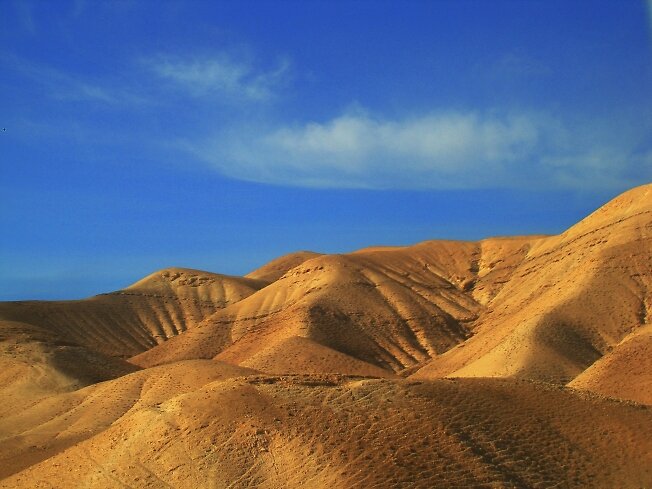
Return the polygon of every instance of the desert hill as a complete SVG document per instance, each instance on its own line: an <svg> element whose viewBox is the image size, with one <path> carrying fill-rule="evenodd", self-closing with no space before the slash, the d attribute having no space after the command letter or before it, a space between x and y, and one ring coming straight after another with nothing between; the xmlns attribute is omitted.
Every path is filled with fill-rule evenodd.
<svg viewBox="0 0 652 489"><path fill-rule="evenodd" d="M79 301L23 301L0 303L0 487L633 487L652 486L652 330L652 184L625 192L558 236L491 237L477 242L434 240L406 247L372 247L337 256L303 251L278 258L241 278L177 267L158 271L124 289Z"/></svg>
<svg viewBox="0 0 652 489"><path fill-rule="evenodd" d="M463 283L470 275L465 257L473 252L473 244L434 242L416 247L413 253L400 252L390 257L375 254L327 255L312 258L291 269L276 281L252 295L211 315L191 331L135 357L132 361L142 367L189 358L212 358L220 355L233 361L245 357L273 340L298 336L309 338L327 347L387 369L396 371L429 358L438 351L443 352L466 337L464 323L475 319L479 305L461 289Z"/></svg>
<svg viewBox="0 0 652 489"><path fill-rule="evenodd" d="M258 349L281 338L304 337L345 354L393 372L417 366L463 342L472 334L471 327L486 308L486 304L497 294L537 237L487 239L479 243L447 241L431 241L405 248L363 250L347 255L321 255L307 260L288 271L271 284L239 302L220 310L200 323L197 328L133 358L131 362L144 367L189 358L215 358L237 363L256 353Z"/></svg>
<svg viewBox="0 0 652 489"><path fill-rule="evenodd" d="M652 405L652 341L652 323L648 320L647 324L625 337L619 344L584 371L568 384L570 387L588 390L610 397L628 399L647 404Z"/></svg>
<svg viewBox="0 0 652 489"><path fill-rule="evenodd" d="M240 300L266 285L264 281L238 277L232 277L187 269L171 268L155 273L122 290L78 301L24 301L0 303L0 396L7 401L0 404L0 413L18 408L31 400L73 390L105 380L112 379L140 368L124 359L146 350L194 326L217 310Z"/></svg>
<svg viewBox="0 0 652 489"><path fill-rule="evenodd" d="M208 361L189 361L135 372L112 381L100 382L84 388L39 399L18 410L5 411L0 421L0 432L4 434L0 450L0 477L5 476L49 457L64 449L105 430L114 422L129 413L144 409L151 409L166 400L195 390L208 383L221 379L258 373L254 370Z"/></svg>
<svg viewBox="0 0 652 489"><path fill-rule="evenodd" d="M277 280L290 270L310 259L321 255L321 254L309 251L298 251L300 252L291 253L277 258L257 269L251 272L244 277L248 278L270 282L270 283Z"/></svg>
<svg viewBox="0 0 652 489"><path fill-rule="evenodd" d="M519 377L562 384L569 382L645 323L651 295L652 203L649 185L627 192L559 236L486 239L477 243L432 241L405 248L372 248L346 255L319 256L305 260L256 293L207 317L198 327L134 357L131 362L144 367L183 359L215 357L238 365L267 345L283 338L303 337L365 362L396 373L414 373L415 378L436 378L448 376ZM285 373L301 373L291 369Z"/></svg>
<svg viewBox="0 0 652 489"><path fill-rule="evenodd" d="M0 320L20 322L43 328L69 342L95 350L111 356L127 358L152 347L192 327L217 310L242 299L266 285L264 281L216 274L187 269L169 268L155 273L122 290L78 301L25 301L0 303Z"/></svg>
<svg viewBox="0 0 652 489"><path fill-rule="evenodd" d="M416 374L416 378L434 378L444 376L475 376L522 377L564 384L570 381L650 320L648 312L652 295L652 185L632 189L560 235L537 240L482 316L474 325L474 337L458 348L432 360Z"/></svg>
<svg viewBox="0 0 652 489"><path fill-rule="evenodd" d="M651 411L647 408L588 397L539 384L500 379L467 379L418 382L327 376L230 376L238 372L207 374L204 360L193 390L186 383L177 389L182 394L170 398L172 369L181 369L171 365L152 368L162 380L144 380L141 371L82 392L76 397L56 404L68 414L47 420L57 412L52 406L34 407L44 424L30 433L34 450L47 451L58 443L64 450L0 481L0 487L55 487L266 487L270 488L501 487L645 487L652 479ZM16 425L34 418L32 412L6 420ZM63 431L63 439L47 440L46 428ZM98 420L96 403L106 407ZM145 384L138 406L133 400Z"/></svg>

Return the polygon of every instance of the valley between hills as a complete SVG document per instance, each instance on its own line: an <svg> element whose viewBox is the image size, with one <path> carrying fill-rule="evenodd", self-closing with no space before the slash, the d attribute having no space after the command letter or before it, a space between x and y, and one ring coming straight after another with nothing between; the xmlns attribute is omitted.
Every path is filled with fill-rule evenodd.
<svg viewBox="0 0 652 489"><path fill-rule="evenodd" d="M406 247L373 247L346 254L328 255L305 251L282 256L241 278L179 267L160 270L123 289L76 301L21 301L0 303L0 488L494 488L652 488L652 187L650 183L622 194L559 235L500 237L473 242L433 240Z"/></svg>

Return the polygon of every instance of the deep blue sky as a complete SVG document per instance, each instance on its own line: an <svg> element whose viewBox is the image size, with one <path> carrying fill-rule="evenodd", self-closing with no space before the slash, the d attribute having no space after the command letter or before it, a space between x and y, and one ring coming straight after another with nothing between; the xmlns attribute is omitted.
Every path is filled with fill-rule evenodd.
<svg viewBox="0 0 652 489"><path fill-rule="evenodd" d="M281 254L301 249L339 253L374 244L408 244L432 238L472 239L505 234L558 233L628 187L652 181L652 7L644 1L383 1L115 2L0 0L0 127L0 254L0 300L78 298L123 287L160 267L183 266L240 275Z"/></svg>

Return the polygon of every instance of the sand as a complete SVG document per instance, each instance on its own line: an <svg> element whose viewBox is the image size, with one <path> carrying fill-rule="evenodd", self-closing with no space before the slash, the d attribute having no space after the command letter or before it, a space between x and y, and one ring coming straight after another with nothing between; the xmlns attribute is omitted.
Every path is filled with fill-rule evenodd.
<svg viewBox="0 0 652 489"><path fill-rule="evenodd" d="M626 192L558 236L497 237L475 242L436 240L405 247L369 247L350 254L326 255L304 251L281 257L241 278L177 267L158 271L124 289L79 301L25 301L0 304L0 487L272 487L652 487L652 184Z"/></svg>

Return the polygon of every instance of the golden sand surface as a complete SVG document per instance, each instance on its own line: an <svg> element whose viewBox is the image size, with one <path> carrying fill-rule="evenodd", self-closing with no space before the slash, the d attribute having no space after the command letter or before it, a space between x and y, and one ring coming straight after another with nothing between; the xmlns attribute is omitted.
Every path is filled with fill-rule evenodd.
<svg viewBox="0 0 652 489"><path fill-rule="evenodd" d="M652 487L652 184L622 194L558 236L493 237L477 242L435 240L406 247L369 247L350 254L326 255L304 251L280 257L242 278L177 267L158 271L124 289L79 301L25 301L0 303L0 488L213 488L558 487L633 488Z"/></svg>

